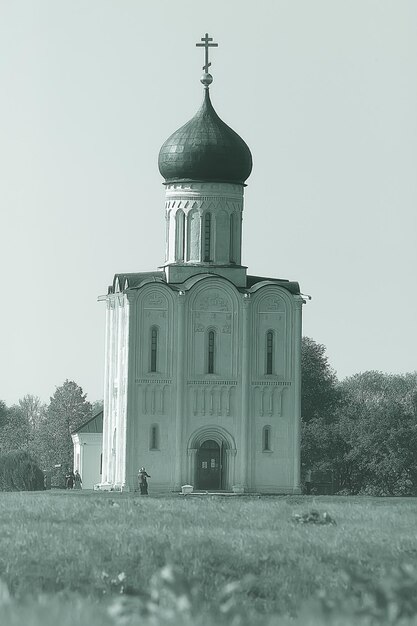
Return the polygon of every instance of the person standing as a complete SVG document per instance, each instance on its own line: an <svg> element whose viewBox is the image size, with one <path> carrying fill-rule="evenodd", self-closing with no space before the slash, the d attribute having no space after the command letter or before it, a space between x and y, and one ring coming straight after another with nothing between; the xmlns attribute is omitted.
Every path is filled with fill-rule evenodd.
<svg viewBox="0 0 417 626"><path fill-rule="evenodd" d="M151 477L146 471L144 467L141 467L138 474L138 479L140 491L141 495L148 495L148 487L147 478Z"/></svg>
<svg viewBox="0 0 417 626"><path fill-rule="evenodd" d="M74 485L74 478L75 478L74 474L72 470L68 469L68 471L65 478L66 478L66 489L73 489Z"/></svg>
<svg viewBox="0 0 417 626"><path fill-rule="evenodd" d="M74 480L74 489L81 489L82 487L82 479L80 474L78 470L75 471Z"/></svg>

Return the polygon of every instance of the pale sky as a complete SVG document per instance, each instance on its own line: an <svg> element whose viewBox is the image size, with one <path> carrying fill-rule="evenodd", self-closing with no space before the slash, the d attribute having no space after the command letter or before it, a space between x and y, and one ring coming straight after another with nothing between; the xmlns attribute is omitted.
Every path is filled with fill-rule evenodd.
<svg viewBox="0 0 417 626"><path fill-rule="evenodd" d="M399 373L417 370L417 227L417 2L413 0L174 0L0 0L0 261L4 280L0 313L0 399L11 405L28 392L47 400L67 377L78 382L92 401L103 398L105 305L96 298L105 293L115 273L154 270L164 261L165 241L164 189L157 165L158 150L166 138L195 114L203 97L200 77L204 51L194 46L207 31L220 46L211 53L213 81L211 96L216 112L249 144L255 165L246 190L243 230L243 261L249 273L298 280L303 293L313 295L304 309L303 333L326 345L329 359L339 378L370 369Z"/></svg>

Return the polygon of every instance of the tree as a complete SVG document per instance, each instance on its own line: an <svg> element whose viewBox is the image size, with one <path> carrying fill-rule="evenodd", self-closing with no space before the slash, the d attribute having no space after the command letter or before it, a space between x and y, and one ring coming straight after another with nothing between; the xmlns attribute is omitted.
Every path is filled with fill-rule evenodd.
<svg viewBox="0 0 417 626"><path fill-rule="evenodd" d="M45 418L41 423L37 431L37 440L39 444L41 461L43 469L51 468L56 464L63 464L64 468L72 467L73 461L73 445L71 437L71 432L91 417L92 408L81 388L73 381L67 379L62 386L56 388L54 395L50 399L50 403L47 409Z"/></svg>
<svg viewBox="0 0 417 626"><path fill-rule="evenodd" d="M46 405L41 401L39 397L31 394L27 394L18 401L18 405L25 416L27 421L30 425L32 430L36 430L39 426L42 421L45 417L46 411Z"/></svg>
<svg viewBox="0 0 417 626"><path fill-rule="evenodd" d="M23 413L18 405L14 405L6 410L5 414L2 421L2 426L0 434L0 453L5 454L16 450L28 451L30 443L31 430L30 425L24 413Z"/></svg>
<svg viewBox="0 0 417 626"><path fill-rule="evenodd" d="M0 456L0 490L7 491L34 490L44 490L44 475L42 471L38 466L35 460L31 457L27 451L14 451Z"/></svg>
<svg viewBox="0 0 417 626"><path fill-rule="evenodd" d="M302 386L301 409L303 423L317 418L321 418L328 422L332 420L334 410L338 403L339 395L337 388L337 379L335 371L330 366L324 345L317 343L312 339L308 337L302 337L301 358Z"/></svg>
<svg viewBox="0 0 417 626"><path fill-rule="evenodd" d="M417 374L392 375L374 371L368 371L345 379L340 386L343 401L340 407L338 419L340 431L349 448L346 458L351 463L351 481L350 490L354 493L372 493L378 495L409 495L417 493L417 460L414 453L417 448Z"/></svg>
<svg viewBox="0 0 417 626"><path fill-rule="evenodd" d="M92 415L96 415L98 413L103 410L104 405L104 401L102 400L97 400L92 403Z"/></svg>

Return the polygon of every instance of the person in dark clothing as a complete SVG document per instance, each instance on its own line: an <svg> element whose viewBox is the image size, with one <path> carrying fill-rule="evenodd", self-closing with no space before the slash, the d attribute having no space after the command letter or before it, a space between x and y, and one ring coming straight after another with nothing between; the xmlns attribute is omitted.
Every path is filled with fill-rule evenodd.
<svg viewBox="0 0 417 626"><path fill-rule="evenodd" d="M141 467L138 474L138 479L140 491L141 495L148 495L148 487L147 478L150 478L151 476L147 474L147 473L144 467Z"/></svg>
<svg viewBox="0 0 417 626"><path fill-rule="evenodd" d="M75 476L72 470L68 469L68 471L65 478L66 478L66 489L73 489Z"/></svg>
<svg viewBox="0 0 417 626"><path fill-rule="evenodd" d="M76 470L74 478L74 488L77 489L81 489L82 487L82 481L81 476L78 470Z"/></svg>

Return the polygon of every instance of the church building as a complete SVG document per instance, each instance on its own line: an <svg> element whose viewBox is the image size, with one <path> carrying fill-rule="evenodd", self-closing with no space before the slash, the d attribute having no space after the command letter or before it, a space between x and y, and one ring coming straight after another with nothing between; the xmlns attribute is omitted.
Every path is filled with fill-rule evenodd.
<svg viewBox="0 0 417 626"><path fill-rule="evenodd" d="M138 469L144 466L148 473L151 493L176 491L188 483L196 490L271 493L300 493L301 318L303 301L298 283L271 277L250 275L242 261L242 222L245 186L252 169L252 154L242 138L220 119L211 102L208 50L215 45L207 34L198 45L205 48L202 105L193 118L168 138L159 151L159 168L165 187L165 261L159 270L116 274L107 294L103 436L100 489L136 490Z"/></svg>

